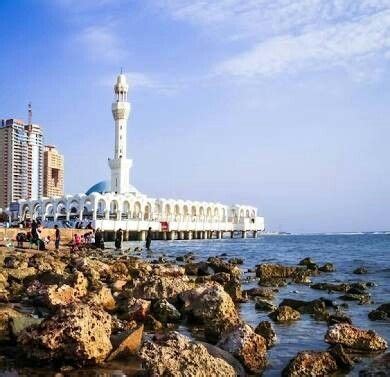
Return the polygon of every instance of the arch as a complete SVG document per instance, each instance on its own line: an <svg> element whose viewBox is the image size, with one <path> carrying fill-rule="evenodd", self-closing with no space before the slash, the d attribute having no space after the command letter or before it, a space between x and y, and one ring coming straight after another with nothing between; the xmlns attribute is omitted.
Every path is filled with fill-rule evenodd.
<svg viewBox="0 0 390 377"><path fill-rule="evenodd" d="M202 205L199 209L199 216L201 220L204 220L205 214L205 210L203 206Z"/></svg>
<svg viewBox="0 0 390 377"><path fill-rule="evenodd" d="M70 219L74 219L79 216L80 210L80 203L75 199L74 199L69 203L68 207L69 217Z"/></svg>
<svg viewBox="0 0 390 377"><path fill-rule="evenodd" d="M250 213L249 209L247 209L245 215L246 218L249 218L250 217Z"/></svg>
<svg viewBox="0 0 390 377"><path fill-rule="evenodd" d="M223 206L222 211L222 221L226 221L226 210Z"/></svg>
<svg viewBox="0 0 390 377"><path fill-rule="evenodd" d="M214 221L219 221L220 219L219 209L220 208L216 207L214 209L214 215L213 213Z"/></svg>
<svg viewBox="0 0 390 377"><path fill-rule="evenodd" d="M66 203L63 201L59 201L56 205L56 210L57 218L60 217L66 217L67 210L66 207Z"/></svg>
<svg viewBox="0 0 390 377"><path fill-rule="evenodd" d="M243 218L244 216L244 211L242 208L239 213L239 218Z"/></svg>
<svg viewBox="0 0 390 377"><path fill-rule="evenodd" d="M158 220L162 218L162 207L161 203L157 202L156 202L154 206L153 214L153 218L156 220Z"/></svg>
<svg viewBox="0 0 390 377"><path fill-rule="evenodd" d="M207 221L211 221L212 215L212 211L211 207L207 207L206 211L206 215Z"/></svg>
<svg viewBox="0 0 390 377"><path fill-rule="evenodd" d="M256 211L254 210L252 210L251 214L251 218L255 218L256 216Z"/></svg>
<svg viewBox="0 0 390 377"><path fill-rule="evenodd" d="M29 219L31 219L31 215L30 208L28 204L24 204L22 208L22 217L24 220Z"/></svg>
<svg viewBox="0 0 390 377"><path fill-rule="evenodd" d="M100 198L97 203L97 207L96 214L97 218L100 219L104 218L105 213L106 209L106 201L102 198Z"/></svg>
<svg viewBox="0 0 390 377"><path fill-rule="evenodd" d="M126 199L123 203L122 208L122 219L127 219L131 217L131 209L130 202L127 200Z"/></svg>
<svg viewBox="0 0 390 377"><path fill-rule="evenodd" d="M93 216L93 204L91 199L90 198L86 198L83 203L82 210L82 218L92 220Z"/></svg>
<svg viewBox="0 0 390 377"><path fill-rule="evenodd" d="M174 209L174 217L175 221L180 221L181 212L180 207L180 205L179 204L175 204Z"/></svg>
<svg viewBox="0 0 390 377"><path fill-rule="evenodd" d="M142 204L138 201L137 200L134 204L133 214L133 218L135 219L139 219L142 218L141 205Z"/></svg>
<svg viewBox="0 0 390 377"><path fill-rule="evenodd" d="M45 204L44 209L44 215L45 219L48 218L54 217L55 213L54 208L54 206L52 202L49 202Z"/></svg>
<svg viewBox="0 0 390 377"><path fill-rule="evenodd" d="M191 208L191 213L192 221L196 221L197 213L197 209L195 205L192 205Z"/></svg>
<svg viewBox="0 0 390 377"><path fill-rule="evenodd" d="M167 203L164 208L164 218L169 219L170 219L171 215L171 207L169 203Z"/></svg>
<svg viewBox="0 0 390 377"><path fill-rule="evenodd" d="M114 199L110 202L110 206L109 215L110 219L117 219L119 211L119 204L118 200Z"/></svg>
<svg viewBox="0 0 390 377"><path fill-rule="evenodd" d="M41 219L43 215L43 213L41 203L38 202L33 205L32 217L35 219Z"/></svg>
<svg viewBox="0 0 390 377"><path fill-rule="evenodd" d="M147 202L144 208L144 211L143 216L144 220L149 220L151 219L152 207L151 203Z"/></svg>
<svg viewBox="0 0 390 377"><path fill-rule="evenodd" d="M189 209L187 204L186 203L183 207L183 217L185 221L188 221L189 217Z"/></svg>

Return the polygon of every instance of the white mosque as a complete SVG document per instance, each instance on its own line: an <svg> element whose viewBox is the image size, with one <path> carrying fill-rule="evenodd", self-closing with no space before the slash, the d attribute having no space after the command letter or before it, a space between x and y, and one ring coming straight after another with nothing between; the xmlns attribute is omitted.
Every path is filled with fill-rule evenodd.
<svg viewBox="0 0 390 377"><path fill-rule="evenodd" d="M77 221L85 223L91 222L93 227L109 232L120 228L124 231L125 239L134 239L145 240L146 231L151 228L157 238L163 239L222 238L227 231L232 236L238 234L245 238L249 232L255 237L258 232L264 231L264 218L258 215L258 211L255 207L243 205L225 205L218 202L206 202L170 199L157 199L151 198L139 192L132 184L130 180L133 161L127 157L127 124L131 108L128 98L128 87L126 76L121 73L118 77L114 87L115 95L115 100L112 105L112 112L115 123L115 143L114 158L107 160L111 171L111 181L109 185L104 182L98 183L84 194L68 195L57 197L43 198L39 200L19 200L19 216L23 219L28 218L39 219L48 225L59 224L57 225L71 224Z"/></svg>

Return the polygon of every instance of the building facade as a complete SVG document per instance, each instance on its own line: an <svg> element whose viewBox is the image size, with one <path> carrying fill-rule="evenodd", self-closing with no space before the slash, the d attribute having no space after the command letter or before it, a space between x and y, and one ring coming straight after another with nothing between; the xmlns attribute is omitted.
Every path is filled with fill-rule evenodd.
<svg viewBox="0 0 390 377"><path fill-rule="evenodd" d="M94 227L110 231L116 230L120 228L126 232L138 232L141 240L145 237L146 230L150 228L164 237L172 239L209 238L215 234L220 239L224 232L241 232L244 237L248 231L255 233L264 230L264 218L258 214L257 208L245 205L225 205L218 202L205 202L171 199L159 199L151 198L139 192L133 185L130 179L133 161L127 158L127 123L130 113L130 104L127 99L128 87L125 75L120 74L114 86L115 99L112 105L112 112L115 124L115 136L114 157L108 161L111 172L111 180L108 192L104 187L100 193L99 188L104 186L101 182L94 186L96 190L90 190L85 194L54 196L40 200L19 200L20 207L19 217L24 218L39 218L48 225L61 224L71 221L91 222Z"/></svg>
<svg viewBox="0 0 390 377"><path fill-rule="evenodd" d="M43 193L43 136L41 128L37 125L32 124L28 125L21 120L13 119L1 120L0 129L0 170L3 174L0 174L0 208L7 208L10 203L18 200L30 198L36 200L41 198Z"/></svg>
<svg viewBox="0 0 390 377"><path fill-rule="evenodd" d="M56 197L64 195L64 157L58 151L55 146L51 145L47 145L44 149L43 160L43 197Z"/></svg>

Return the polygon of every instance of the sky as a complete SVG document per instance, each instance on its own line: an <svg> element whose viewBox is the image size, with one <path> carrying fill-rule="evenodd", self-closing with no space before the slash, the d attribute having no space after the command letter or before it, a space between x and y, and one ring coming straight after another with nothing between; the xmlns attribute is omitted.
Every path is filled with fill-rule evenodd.
<svg viewBox="0 0 390 377"><path fill-rule="evenodd" d="M55 144L65 157L65 188L67 193L84 192L96 182L109 177L107 158L113 156L114 124L111 113L114 80L122 67L130 82L129 96L132 106L128 135L128 154L134 160L133 183L142 192L153 197L190 199L255 205L265 218L267 230L299 232L365 231L390 229L390 78L390 0L58 0L0 0L0 118L27 118L27 103L32 102L34 122L43 126L46 144Z"/></svg>

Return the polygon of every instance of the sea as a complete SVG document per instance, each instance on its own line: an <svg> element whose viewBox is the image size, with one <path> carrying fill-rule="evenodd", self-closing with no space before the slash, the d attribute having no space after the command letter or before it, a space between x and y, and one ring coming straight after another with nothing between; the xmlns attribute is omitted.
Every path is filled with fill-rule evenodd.
<svg viewBox="0 0 390 377"><path fill-rule="evenodd" d="M248 270L261 263L280 263L288 265L296 265L302 258L309 257L321 265L327 262L335 264L336 272L323 274L312 278L312 282L352 282L367 281L374 282L375 286L370 289L373 303L364 305L349 301L345 313L352 318L353 324L361 328L374 330L390 343L390 322L369 320L368 313L384 303L390 301L390 234L310 234L306 235L264 235L255 239L247 238L214 240L168 241L152 241L153 259L162 256L172 261L178 256L191 252L196 256L197 260L205 260L211 256L218 256L224 254L228 258L238 257L244 259L242 267L244 281L241 289L248 289L258 285ZM278 338L277 344L269 351L269 364L262 376L280 376L283 369L298 352L306 350L326 350L329 345L323 341L327 326L325 322L316 321L309 315L302 315L302 319L290 324L273 324ZM302 300L311 300L323 297L331 299L337 303L344 303L339 299L340 293L329 293L312 289L305 285L292 284L280 288L274 301L276 305L286 298L294 298ZM99 376L127 376L136 373L136 363L129 361L129 365L119 363L100 370L73 371L68 375ZM253 300L239 305L240 314L245 321L254 327L263 320L269 320L267 313L255 309ZM337 376L355 376L372 361L370 357L364 357L349 373L338 373ZM0 372L1 376L19 376L23 374L14 369ZM122 249L142 247L143 243L133 242L125 242ZM368 273L363 275L352 274L355 269L363 266L367 268ZM188 328L180 327L178 330L189 336L193 336ZM54 375L46 370L45 376Z"/></svg>

